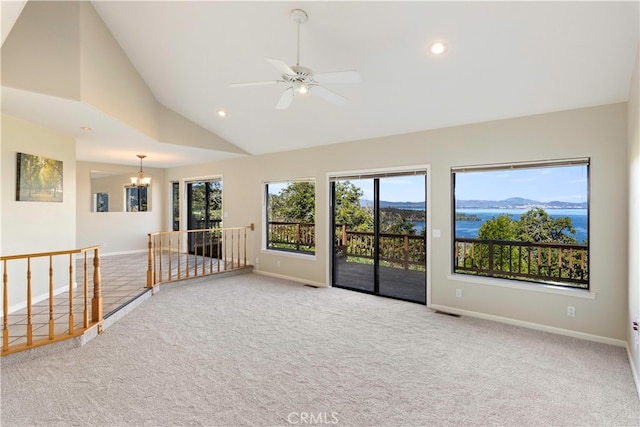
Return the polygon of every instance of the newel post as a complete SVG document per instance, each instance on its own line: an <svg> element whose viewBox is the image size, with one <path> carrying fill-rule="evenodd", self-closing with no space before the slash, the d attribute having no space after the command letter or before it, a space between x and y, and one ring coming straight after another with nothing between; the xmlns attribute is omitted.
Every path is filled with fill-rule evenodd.
<svg viewBox="0 0 640 427"><path fill-rule="evenodd" d="M93 265L94 263L93 282L94 286L92 302L92 322L97 323L103 321L103 304L101 292L101 280L100 263L99 248L95 248L94 251Z"/></svg>

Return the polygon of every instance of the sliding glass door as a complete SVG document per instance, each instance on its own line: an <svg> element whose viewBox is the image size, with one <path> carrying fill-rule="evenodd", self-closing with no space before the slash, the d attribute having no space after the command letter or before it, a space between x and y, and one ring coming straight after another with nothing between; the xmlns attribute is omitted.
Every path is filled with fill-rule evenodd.
<svg viewBox="0 0 640 427"><path fill-rule="evenodd" d="M334 256L333 263L333 285L372 293L376 293L376 270L375 263L376 255L374 235L374 212L372 199L366 199L367 195L372 197L374 181L370 179L363 180L341 180L332 182L331 188L333 203Z"/></svg>
<svg viewBox="0 0 640 427"><path fill-rule="evenodd" d="M419 172L377 175L366 177L347 177L333 179L331 183L333 246L332 278L334 286L426 304L426 173Z"/></svg>
<svg viewBox="0 0 640 427"><path fill-rule="evenodd" d="M187 207L187 229L192 230L209 229L221 227L222 217L222 179L210 179L212 180L195 181L186 183ZM190 253L202 254L216 256L216 254L209 254L211 245L209 241L212 237L207 233L190 233L188 245Z"/></svg>

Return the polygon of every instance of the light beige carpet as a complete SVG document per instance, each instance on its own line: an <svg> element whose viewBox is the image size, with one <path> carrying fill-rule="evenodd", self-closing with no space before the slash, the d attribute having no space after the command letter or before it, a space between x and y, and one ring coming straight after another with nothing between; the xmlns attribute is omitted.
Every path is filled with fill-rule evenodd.
<svg viewBox="0 0 640 427"><path fill-rule="evenodd" d="M246 274L223 279L177 286L157 293L85 346L3 367L1 375L1 419L3 427L35 425L166 426L189 425L231 426L320 425L363 426L482 426L493 425L520 426L629 426L640 425L640 406L624 349L471 318L457 318L435 313L423 306L336 289L317 289L253 274Z"/></svg>

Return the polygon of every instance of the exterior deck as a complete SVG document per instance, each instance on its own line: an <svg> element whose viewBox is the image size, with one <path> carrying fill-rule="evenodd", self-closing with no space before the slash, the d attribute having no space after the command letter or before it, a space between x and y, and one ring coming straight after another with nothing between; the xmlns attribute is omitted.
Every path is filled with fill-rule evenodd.
<svg viewBox="0 0 640 427"><path fill-rule="evenodd" d="M425 304L426 304L426 271L409 270L402 268L398 268L379 266L379 295L389 297ZM347 262L346 257L338 257L336 268L335 281L334 286L366 292L370 293L374 293L374 272L373 265L364 264L356 262Z"/></svg>

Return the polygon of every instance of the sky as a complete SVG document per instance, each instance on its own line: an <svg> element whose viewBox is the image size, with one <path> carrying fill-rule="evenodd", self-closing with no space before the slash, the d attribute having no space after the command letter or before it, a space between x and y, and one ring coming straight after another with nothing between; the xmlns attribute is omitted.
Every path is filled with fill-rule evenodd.
<svg viewBox="0 0 640 427"><path fill-rule="evenodd" d="M571 202L586 202L588 198L587 166L577 166L491 171L468 172L456 173L455 196L457 200L502 200L514 197L520 197L542 202L558 201ZM381 200L393 202L420 202L425 200L425 175L381 178ZM373 180L368 178L363 180L351 180L351 182L361 188L364 193L363 199L373 200ZM281 188L279 184L270 184L270 193L274 193Z"/></svg>
<svg viewBox="0 0 640 427"><path fill-rule="evenodd" d="M588 197L587 166L571 166L567 167L552 167L529 169L456 173L455 196L457 200L502 200L513 197L520 197L542 202L556 201L573 202L586 202Z"/></svg>

